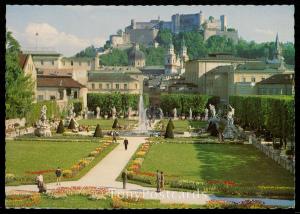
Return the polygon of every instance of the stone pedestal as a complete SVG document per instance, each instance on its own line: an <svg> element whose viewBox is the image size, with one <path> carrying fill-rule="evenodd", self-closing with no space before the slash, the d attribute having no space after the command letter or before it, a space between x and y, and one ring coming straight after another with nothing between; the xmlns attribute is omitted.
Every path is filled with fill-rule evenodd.
<svg viewBox="0 0 300 214"><path fill-rule="evenodd" d="M34 134L39 137L43 137L44 136L49 137L53 136L52 135L50 128L50 125L46 125L44 126L39 126L39 127L35 129Z"/></svg>
<svg viewBox="0 0 300 214"><path fill-rule="evenodd" d="M224 134L224 139L233 139L238 137L238 132L234 125L228 125L225 127ZM250 140L249 141L250 143ZM252 144L252 141L251 142Z"/></svg>

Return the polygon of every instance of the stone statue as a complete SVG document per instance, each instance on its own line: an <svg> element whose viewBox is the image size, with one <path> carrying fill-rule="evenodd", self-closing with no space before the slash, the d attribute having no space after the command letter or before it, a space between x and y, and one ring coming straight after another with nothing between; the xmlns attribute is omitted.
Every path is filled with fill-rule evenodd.
<svg viewBox="0 0 300 214"><path fill-rule="evenodd" d="M96 118L98 119L100 116L100 107L98 105L96 108Z"/></svg>
<svg viewBox="0 0 300 214"><path fill-rule="evenodd" d="M233 125L234 123L234 119L233 118L235 110L232 106L231 108L231 105L229 105L230 111L228 111L227 115L227 119L228 125Z"/></svg>
<svg viewBox="0 0 300 214"><path fill-rule="evenodd" d="M128 109L128 117L130 120L132 113L132 108L130 106Z"/></svg>
<svg viewBox="0 0 300 214"><path fill-rule="evenodd" d="M85 107L84 112L84 119L88 119L88 109L89 108Z"/></svg>
<svg viewBox="0 0 300 214"><path fill-rule="evenodd" d="M159 108L159 119L162 119L163 117L163 112L161 108Z"/></svg>
<svg viewBox="0 0 300 214"><path fill-rule="evenodd" d="M73 103L72 102L69 106L68 116L71 118L75 117L74 116L74 111L73 113L74 109Z"/></svg>
<svg viewBox="0 0 300 214"><path fill-rule="evenodd" d="M39 122L37 123L37 127L34 131L34 133L35 135L40 137L41 136L52 136L50 128L50 124L47 121L46 115L47 109L46 105L43 105L42 110L41 108L41 113Z"/></svg>
<svg viewBox="0 0 300 214"><path fill-rule="evenodd" d="M209 111L206 107L205 109L205 116L204 120L207 121L208 119L208 113Z"/></svg>
<svg viewBox="0 0 300 214"><path fill-rule="evenodd" d="M211 104L209 104L209 106L211 113L211 118L215 118L216 117L216 113L215 106Z"/></svg>
<svg viewBox="0 0 300 214"><path fill-rule="evenodd" d="M192 111L190 107L189 114L189 120L192 120Z"/></svg>
<svg viewBox="0 0 300 214"><path fill-rule="evenodd" d="M112 118L115 119L116 117L116 109L113 105L112 112Z"/></svg>
<svg viewBox="0 0 300 214"><path fill-rule="evenodd" d="M175 107L173 110L174 119L177 118L177 109Z"/></svg>

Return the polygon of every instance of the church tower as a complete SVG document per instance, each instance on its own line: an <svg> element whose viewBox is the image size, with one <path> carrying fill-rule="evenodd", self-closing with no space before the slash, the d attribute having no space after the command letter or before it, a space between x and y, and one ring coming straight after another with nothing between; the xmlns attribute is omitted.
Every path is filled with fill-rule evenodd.
<svg viewBox="0 0 300 214"><path fill-rule="evenodd" d="M169 48L165 56L165 74L173 74L177 73L177 60L176 56L174 52L174 47L172 43L172 41L169 46Z"/></svg>
<svg viewBox="0 0 300 214"><path fill-rule="evenodd" d="M184 37L181 44L181 48L180 55L181 59L185 62L189 60L189 58L187 52L187 46L186 48Z"/></svg>
<svg viewBox="0 0 300 214"><path fill-rule="evenodd" d="M275 43L275 47L273 59L279 60L281 56L282 52L281 54L281 49L278 36L278 34L277 32Z"/></svg>

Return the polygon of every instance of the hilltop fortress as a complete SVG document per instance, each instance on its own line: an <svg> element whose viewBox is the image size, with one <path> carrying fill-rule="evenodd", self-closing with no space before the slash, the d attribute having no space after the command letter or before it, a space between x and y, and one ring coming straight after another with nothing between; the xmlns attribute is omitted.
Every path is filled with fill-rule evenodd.
<svg viewBox="0 0 300 214"><path fill-rule="evenodd" d="M133 43L137 43L142 44L146 46L155 46L155 40L160 29L169 29L173 33L177 34L181 32L184 32L196 30L204 30L204 40L206 40L213 35L226 36L230 38L236 43L238 39L238 31L232 28L228 28L227 23L227 18L225 15L221 15L219 20L211 16L207 20L203 14L201 10L199 13L193 14L175 14L171 16L171 21L162 21L158 16L158 20L151 20L148 22L137 22L133 19L131 20L131 24L124 29L126 30L117 35L110 35L110 42L111 46L115 48L120 47L125 47Z"/></svg>

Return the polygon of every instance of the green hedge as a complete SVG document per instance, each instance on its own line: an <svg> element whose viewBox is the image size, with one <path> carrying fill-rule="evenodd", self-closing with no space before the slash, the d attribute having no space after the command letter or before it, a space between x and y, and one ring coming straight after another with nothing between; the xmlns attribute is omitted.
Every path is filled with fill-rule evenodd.
<svg viewBox="0 0 300 214"><path fill-rule="evenodd" d="M59 110L59 106L57 105L56 101L52 100L54 101L43 101L35 103L33 103L31 108L29 112L27 112L26 117L26 123L29 125L36 122L40 119L41 110L43 105L46 105L47 107L47 119L55 117L60 117L61 115Z"/></svg>
<svg viewBox="0 0 300 214"><path fill-rule="evenodd" d="M115 93L107 93L103 94L97 93L89 93L87 96L87 105L90 110L94 110L95 111L98 105L101 109L101 114L102 116L106 114L109 115L111 114L111 109L112 109L114 105L115 107L118 112L122 111L123 113L127 111L130 106L134 111L138 109L139 96L141 95L137 94L122 94L117 92ZM148 94L143 94L144 101L144 105L145 107L149 106L149 98Z"/></svg>
<svg viewBox="0 0 300 214"><path fill-rule="evenodd" d="M199 114L203 113L205 108L208 101L211 97L207 95L203 95L185 94L175 93L173 94L162 94L160 99L161 101L161 107L164 113L169 113L167 114L171 115L174 108L176 108L179 115L183 114L187 115L189 114L189 110L191 107L193 114Z"/></svg>
<svg viewBox="0 0 300 214"><path fill-rule="evenodd" d="M279 138L292 140L294 136L295 110L294 103L295 105L294 97L290 96L261 96L256 95L252 96L230 96L230 103L235 109L235 116L239 121L242 126L247 126L253 129L261 130L264 129L270 131L273 136Z"/></svg>

